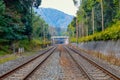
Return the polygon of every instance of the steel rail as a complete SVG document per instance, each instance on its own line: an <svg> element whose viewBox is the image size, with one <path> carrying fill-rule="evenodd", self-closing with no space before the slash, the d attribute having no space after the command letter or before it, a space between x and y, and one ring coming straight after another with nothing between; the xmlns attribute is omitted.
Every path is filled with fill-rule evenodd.
<svg viewBox="0 0 120 80"><path fill-rule="evenodd" d="M65 47L64 47L72 59L77 65L79 69L83 71L83 72L89 80L96 80L88 73L87 72L87 71L81 63L79 64L75 59L70 53L69 49Z"/></svg>
<svg viewBox="0 0 120 80"><path fill-rule="evenodd" d="M24 66L28 64L32 61L33 61L46 53L51 50L55 48L53 47L50 48L46 50L45 50L40 54L27 61L22 64L19 65L13 69L7 72L2 75L0 75L0 80L4 79L5 78L19 69Z"/></svg>
<svg viewBox="0 0 120 80"><path fill-rule="evenodd" d="M54 48L46 58L41 62L32 70L22 79L24 80L28 80L29 77L32 76L33 73L45 62L52 54L55 50L57 48Z"/></svg>
<svg viewBox="0 0 120 80"><path fill-rule="evenodd" d="M74 48L68 47L70 49L74 52L81 56L85 59L92 64L97 67L105 73L110 76L114 79L116 80L120 80L120 73L116 70L112 68L111 67L106 65L107 64L102 63L97 60L96 60L91 56L85 53L82 54L79 52L80 51Z"/></svg>

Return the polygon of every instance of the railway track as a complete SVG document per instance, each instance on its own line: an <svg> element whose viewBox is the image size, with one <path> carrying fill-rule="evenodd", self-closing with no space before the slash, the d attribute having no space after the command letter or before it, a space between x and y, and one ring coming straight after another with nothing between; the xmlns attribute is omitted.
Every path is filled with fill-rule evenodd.
<svg viewBox="0 0 120 80"><path fill-rule="evenodd" d="M87 76L89 76L85 74L83 70L82 70L80 66L76 61L75 59L74 61L74 59L71 55L66 48L63 48L61 52L61 63L63 66L62 65L63 69L64 76L59 80L89 80Z"/></svg>
<svg viewBox="0 0 120 80"><path fill-rule="evenodd" d="M86 75L87 79L90 80L120 80L120 73L114 69L96 60L91 56L85 53L83 53L73 48L67 47L65 47L65 48L73 60L77 65L79 68L80 69L83 71L84 75Z"/></svg>
<svg viewBox="0 0 120 80"><path fill-rule="evenodd" d="M61 70L59 74L55 77L59 77L60 80L92 80L120 80L120 73L114 69L110 67L105 64L100 62L93 57L76 49L66 46L58 46L57 50L56 47L52 47L48 49L43 51L41 54L37 55L33 58L25 62L14 69L0 76L0 80L31 80L31 77L35 77L37 76L33 73L36 73L39 68L40 70L41 65L45 64L43 63L47 64L46 61L50 62L49 61L50 57L54 57L53 53L55 50L59 51L55 54L59 56L61 61L59 63L61 67L60 69ZM62 72L63 76L60 76ZM48 74L49 76L49 72L45 74ZM59 70L55 70L58 71L60 71ZM59 61L59 58L58 59Z"/></svg>
<svg viewBox="0 0 120 80"><path fill-rule="evenodd" d="M75 59L71 53L71 52L68 48L64 47L66 49L67 53L68 55L69 53L69 55L76 65L82 73L81 72L82 76L86 79L84 80L94 80L94 79L91 75L87 73L87 71L84 67L80 62L78 63L76 59Z"/></svg>
<svg viewBox="0 0 120 80"><path fill-rule="evenodd" d="M0 76L0 80L27 80L29 76L31 76L33 72L34 74L34 71L36 71L38 67L42 65L49 57L54 51L56 48L57 47L53 47L51 48L50 48L42 52L42 54L38 55L37 56L22 64L13 69L14 70L9 71L6 73Z"/></svg>

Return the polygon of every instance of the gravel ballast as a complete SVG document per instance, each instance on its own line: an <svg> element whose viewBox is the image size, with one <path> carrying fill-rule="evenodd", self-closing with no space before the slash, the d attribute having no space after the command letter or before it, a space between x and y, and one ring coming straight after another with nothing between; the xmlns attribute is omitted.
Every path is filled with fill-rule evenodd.
<svg viewBox="0 0 120 80"><path fill-rule="evenodd" d="M38 52L37 52L28 56L22 56L14 60L9 61L4 63L5 64L0 64L0 75L2 75L7 72L11 70L24 63L25 62L26 62L32 58L42 53L44 51L40 51Z"/></svg>

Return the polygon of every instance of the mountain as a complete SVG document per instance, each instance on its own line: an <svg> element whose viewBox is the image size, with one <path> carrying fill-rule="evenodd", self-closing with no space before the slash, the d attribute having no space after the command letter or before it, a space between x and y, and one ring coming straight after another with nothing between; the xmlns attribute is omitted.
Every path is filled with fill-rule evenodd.
<svg viewBox="0 0 120 80"><path fill-rule="evenodd" d="M50 8L37 8L39 9L34 8L34 11L44 19L49 25L50 26L57 28L63 28L67 29L67 27L72 20L74 16L70 15L67 14L58 10Z"/></svg>

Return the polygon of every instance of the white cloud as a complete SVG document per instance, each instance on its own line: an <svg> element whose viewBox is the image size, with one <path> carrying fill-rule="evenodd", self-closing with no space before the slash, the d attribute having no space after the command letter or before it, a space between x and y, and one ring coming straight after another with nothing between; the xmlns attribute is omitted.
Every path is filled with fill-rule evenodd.
<svg viewBox="0 0 120 80"><path fill-rule="evenodd" d="M57 9L71 15L74 15L75 16L77 8L75 7L73 1L71 0L42 0L42 2L41 7L48 8L52 8Z"/></svg>

